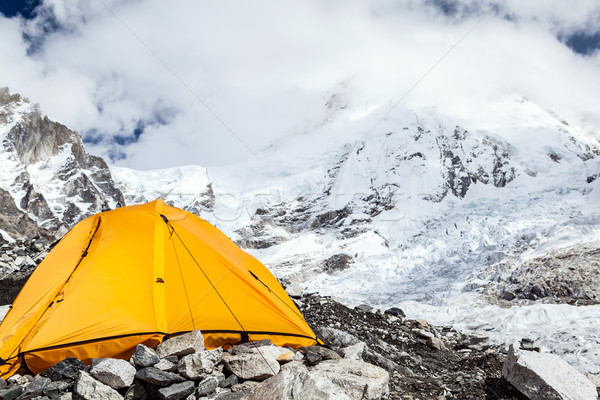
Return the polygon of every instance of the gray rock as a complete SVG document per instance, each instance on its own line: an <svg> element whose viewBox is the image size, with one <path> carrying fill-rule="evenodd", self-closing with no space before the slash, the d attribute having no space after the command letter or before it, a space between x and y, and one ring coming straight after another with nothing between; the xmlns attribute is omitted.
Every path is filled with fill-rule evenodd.
<svg viewBox="0 0 600 400"><path fill-rule="evenodd" d="M302 347L297 350L306 355L311 352L320 355L323 360L337 360L343 357L335 351L323 346L309 346L307 347Z"/></svg>
<svg viewBox="0 0 600 400"><path fill-rule="evenodd" d="M121 400L124 398L117 391L106 385L94 379L91 375L84 371L79 371L78 374L74 389L75 393L87 400Z"/></svg>
<svg viewBox="0 0 600 400"><path fill-rule="evenodd" d="M0 378L0 390L2 390L6 388L7 386L8 385L4 379Z"/></svg>
<svg viewBox="0 0 600 400"><path fill-rule="evenodd" d="M194 392L195 388L194 382L188 381L180 383L176 383L168 387L165 387L158 390L158 395L160 399L165 400L178 400L186 398Z"/></svg>
<svg viewBox="0 0 600 400"><path fill-rule="evenodd" d="M320 335L318 335L321 339L330 345L340 348L349 346L358 343L360 340L353 335L347 332L337 329L328 327L320 328Z"/></svg>
<svg viewBox="0 0 600 400"><path fill-rule="evenodd" d="M249 390L244 390L246 391L231 392L221 393L214 399L217 400L239 400L251 391Z"/></svg>
<svg viewBox="0 0 600 400"><path fill-rule="evenodd" d="M428 339L433 338L436 336L434 334L430 332L423 329L412 329L412 332L416 335L423 338Z"/></svg>
<svg viewBox="0 0 600 400"><path fill-rule="evenodd" d="M65 381L53 381L48 384L44 387L43 394L53 398L57 397L61 393L67 391L73 384L73 382Z"/></svg>
<svg viewBox="0 0 600 400"><path fill-rule="evenodd" d="M163 342L157 347L157 353L160 358L164 358L168 356L173 356L182 357L186 355L205 350L203 337L200 330L194 330L194 331L178 336L174 337Z"/></svg>
<svg viewBox="0 0 600 400"><path fill-rule="evenodd" d="M231 375L219 383L219 386L223 388L229 388L239 383L239 379L238 378L235 374L231 374Z"/></svg>
<svg viewBox="0 0 600 400"><path fill-rule="evenodd" d="M339 360L329 360L321 362L311 370L311 375L316 374L319 376L324 376L343 389L346 394L353 399L363 400L380 399L388 393L389 374L386 370L371 364L362 361L345 359Z"/></svg>
<svg viewBox="0 0 600 400"><path fill-rule="evenodd" d="M153 366L159 362L160 360L155 350L148 347L142 344L138 344L134 353L132 357L132 360L135 366L140 367L148 367Z"/></svg>
<svg viewBox="0 0 600 400"><path fill-rule="evenodd" d="M177 374L170 372L162 371L156 368L152 367L147 367L138 371L135 375L136 378L160 387L165 387L173 383L178 383L184 381L184 378Z"/></svg>
<svg viewBox="0 0 600 400"><path fill-rule="evenodd" d="M172 357L167 357L168 358L160 359L160 361L154 365L154 367L163 371L167 371L171 372L177 370L177 367L178 361L176 357L173 357L175 359L174 362L168 359Z"/></svg>
<svg viewBox="0 0 600 400"><path fill-rule="evenodd" d="M427 339L426 343L430 348L441 351L446 351L447 349L444 343L441 339L437 338L433 337L435 338L431 338Z"/></svg>
<svg viewBox="0 0 600 400"><path fill-rule="evenodd" d="M7 389L1 390L0 391L0 399L5 400L13 400L17 398L21 395L23 391L23 387L19 386L13 386Z"/></svg>
<svg viewBox="0 0 600 400"><path fill-rule="evenodd" d="M361 304L357 306L356 305L355 309L360 310L364 312L368 312L374 309L373 308L373 307L367 304Z"/></svg>
<svg viewBox="0 0 600 400"><path fill-rule="evenodd" d="M386 314L392 315L398 317L405 318L406 316L403 310L397 307L393 307L391 308L386 310L385 313Z"/></svg>
<svg viewBox="0 0 600 400"><path fill-rule="evenodd" d="M105 358L93 363L93 367L90 371L91 375L103 383L115 389L118 389L130 386L133 382L137 370L127 361L119 359Z"/></svg>
<svg viewBox="0 0 600 400"><path fill-rule="evenodd" d="M342 354L343 352L344 358L356 360L362 360L362 356L366 348L366 343L365 343L361 341L355 344L341 349Z"/></svg>
<svg viewBox="0 0 600 400"><path fill-rule="evenodd" d="M305 361L307 365L312 366L316 365L323 360L321 355L317 353L312 351L308 351L305 355Z"/></svg>
<svg viewBox="0 0 600 400"><path fill-rule="evenodd" d="M502 369L502 373L505 379L531 400L597 400L598 396L595 385L582 374L556 355L523 350L519 349L519 342L510 345L508 355Z"/></svg>
<svg viewBox="0 0 600 400"><path fill-rule="evenodd" d="M147 394L146 390L142 384L138 382L136 382L131 386L129 387L124 396L124 400L144 400L148 398L148 394Z"/></svg>
<svg viewBox="0 0 600 400"><path fill-rule="evenodd" d="M46 386L52 382L49 378L38 375L27 385L22 394L21 397L23 400L27 399L31 399L42 395Z"/></svg>
<svg viewBox="0 0 600 400"><path fill-rule="evenodd" d="M87 368L86 364L79 360L75 358L70 357L61 361L40 374L41 375L49 378L53 381L64 381L62 380L74 381L78 376L78 371Z"/></svg>
<svg viewBox="0 0 600 400"><path fill-rule="evenodd" d="M227 369L232 373L244 380L252 380L261 381L277 374L280 370L280 366L276 359L268 354L251 353L249 354L232 355L224 354L223 357L223 361Z"/></svg>
<svg viewBox="0 0 600 400"><path fill-rule="evenodd" d="M196 396L199 397L208 396L214 393L219 385L219 380L217 376L209 375L199 383L196 392Z"/></svg>
<svg viewBox="0 0 600 400"><path fill-rule="evenodd" d="M267 380L260 385L254 388L246 395L241 398L244 400L260 400L267 399L290 400L351 400L341 388L328 379L319 374L311 374L306 367L298 362L291 362L282 367L281 372L275 376Z"/></svg>
<svg viewBox="0 0 600 400"><path fill-rule="evenodd" d="M178 372L186 378L195 380L200 379L211 372L215 365L221 360L221 356L223 351L220 347L212 350L206 350L185 356L180 360L177 366Z"/></svg>

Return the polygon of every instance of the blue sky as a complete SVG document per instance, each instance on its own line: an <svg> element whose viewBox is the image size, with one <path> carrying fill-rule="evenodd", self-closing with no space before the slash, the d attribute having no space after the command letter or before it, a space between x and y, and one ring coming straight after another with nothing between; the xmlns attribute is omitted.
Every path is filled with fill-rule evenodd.
<svg viewBox="0 0 600 400"><path fill-rule="evenodd" d="M471 109L501 93L519 93L545 108L562 111L575 123L600 114L596 93L600 92L600 6L596 0L561 2L506 0L388 0L308 1L289 3L258 0L251 5L241 1L225 0L215 4L181 0L166 9L160 0L74 0L4 1L0 1L0 51L4 56L0 62L0 84L39 102L44 112L82 133L89 150L122 165L145 169L184 164L216 165L252 157L278 138L310 130L322 117L325 98L342 82L350 82L356 100L372 104L392 103L423 77L424 72L436 67L401 104L406 107L435 106L451 114Z"/></svg>

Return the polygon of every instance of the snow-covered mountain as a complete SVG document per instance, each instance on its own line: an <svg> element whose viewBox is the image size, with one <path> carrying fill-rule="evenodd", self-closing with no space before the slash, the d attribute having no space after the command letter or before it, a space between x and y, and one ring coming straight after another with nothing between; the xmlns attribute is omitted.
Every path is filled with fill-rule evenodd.
<svg viewBox="0 0 600 400"><path fill-rule="evenodd" d="M0 88L0 141L2 148L0 155L0 206L2 210L0 217L0 235L6 239L23 236L30 237L38 235L48 235L59 236L74 224L87 215L124 205L122 194L115 188L107 165L101 158L88 154L83 147L79 134L70 130L65 126L53 121L42 115L38 107L17 94L11 95L7 88Z"/></svg>
<svg viewBox="0 0 600 400"><path fill-rule="evenodd" d="M107 169L101 160L85 153L77 134L30 136L45 130L28 129L30 142L15 140L23 126L39 126L41 121L69 132L66 128L41 117L37 109L21 99L3 100L0 130L4 147L0 182L3 195L34 227L61 229L98 210L160 198L208 219L269 267L291 289L330 295L350 306L365 303L382 307L400 306L411 316L424 316L439 324L453 324L462 329L485 329L499 342L527 336L559 353L566 353L569 361L588 371L600 371L594 360L600 355L600 337L597 332L600 305L576 306L552 302L600 303L592 282L566 299L548 296L508 298L520 270L529 271L532 260L567 246L584 245L591 247L600 239L600 144L593 138L552 113L517 95L493 100L494 119L459 119L434 108L411 110L358 103L341 87L324 97L322 118L258 151L255 159L223 167L188 166L154 171L138 171L116 166ZM44 214L27 205L25 184L46 203ZM554 273L568 276L575 263L566 263ZM2 229L13 236L15 227L0 220ZM44 146L46 136L59 138Z"/></svg>

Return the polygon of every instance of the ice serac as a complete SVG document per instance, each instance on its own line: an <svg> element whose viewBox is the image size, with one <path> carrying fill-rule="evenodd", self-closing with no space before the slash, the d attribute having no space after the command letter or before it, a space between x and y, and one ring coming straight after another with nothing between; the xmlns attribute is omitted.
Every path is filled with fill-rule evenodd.
<svg viewBox="0 0 600 400"><path fill-rule="evenodd" d="M124 205L123 194L115 187L109 168L103 159L89 154L84 149L80 135L61 124L43 116L38 106L17 94L10 94L7 88L0 88L0 141L2 148L0 159L3 169L0 173L1 208L12 210L10 214L3 212L1 229L11 236L20 237L29 237L51 233L58 236L80 220L95 213Z"/></svg>

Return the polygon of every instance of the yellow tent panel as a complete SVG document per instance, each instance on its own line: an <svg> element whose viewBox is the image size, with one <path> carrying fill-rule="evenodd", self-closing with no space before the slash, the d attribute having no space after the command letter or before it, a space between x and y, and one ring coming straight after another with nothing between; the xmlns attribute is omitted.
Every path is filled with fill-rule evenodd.
<svg viewBox="0 0 600 400"><path fill-rule="evenodd" d="M207 348L212 348L268 338L277 345L296 347L317 344L316 337L292 301L271 273L256 259L243 251L214 226L190 213L168 205L160 199L146 204L126 207L91 216L72 228L37 268L21 291L0 326L0 376L5 378L23 367L37 374L67 357L76 357L88 363L95 357L129 358L139 342L154 347L167 337L198 329L202 330Z"/></svg>

